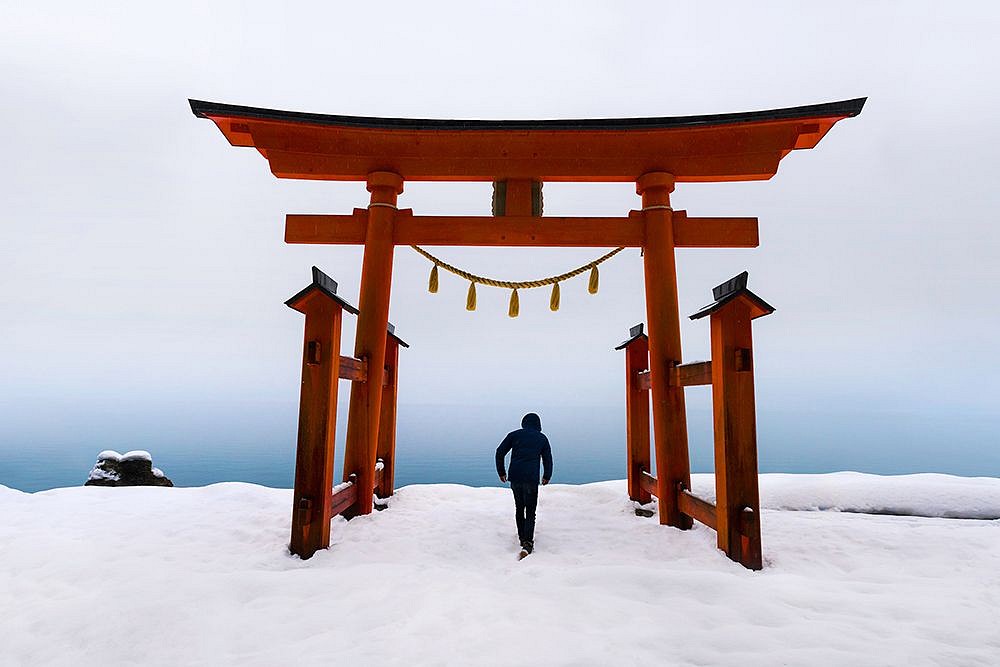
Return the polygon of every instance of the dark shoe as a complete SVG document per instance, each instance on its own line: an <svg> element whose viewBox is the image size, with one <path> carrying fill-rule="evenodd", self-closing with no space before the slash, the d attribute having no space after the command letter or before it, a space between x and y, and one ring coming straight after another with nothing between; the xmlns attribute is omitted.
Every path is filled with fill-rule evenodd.
<svg viewBox="0 0 1000 667"><path fill-rule="evenodd" d="M525 540L522 544L522 548L530 555L533 551L533 542L529 540Z"/></svg>

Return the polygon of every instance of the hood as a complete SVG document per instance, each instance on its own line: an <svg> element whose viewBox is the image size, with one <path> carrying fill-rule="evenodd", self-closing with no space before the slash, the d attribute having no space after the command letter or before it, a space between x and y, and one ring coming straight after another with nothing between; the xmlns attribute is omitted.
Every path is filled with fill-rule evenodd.
<svg viewBox="0 0 1000 667"><path fill-rule="evenodd" d="M522 418L521 423L522 428L529 428L534 430L541 431L541 426L540 417L534 413L528 413Z"/></svg>

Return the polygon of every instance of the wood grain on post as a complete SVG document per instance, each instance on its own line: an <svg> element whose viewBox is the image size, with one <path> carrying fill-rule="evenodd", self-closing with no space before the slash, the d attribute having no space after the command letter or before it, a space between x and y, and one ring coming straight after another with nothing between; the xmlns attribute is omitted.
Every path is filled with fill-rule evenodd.
<svg viewBox="0 0 1000 667"><path fill-rule="evenodd" d="M692 519L679 510L678 488L690 488L690 473L685 410L684 389L670 384L670 374L682 358L671 209L669 196L674 186L674 177L667 173L655 172L644 175L637 180L637 192L642 198L645 227L644 268L649 345L650 381L657 479L659 487L658 502L660 523L683 529L692 527Z"/></svg>
<svg viewBox="0 0 1000 667"><path fill-rule="evenodd" d="M399 343L390 333L387 337L385 360L385 370L386 382L382 391L376 461L381 460L383 465L380 482L375 491L380 499L394 495L394 468L396 435L397 377L398 369Z"/></svg>
<svg viewBox="0 0 1000 667"><path fill-rule="evenodd" d="M290 551L307 560L318 550L328 548L330 539L331 500L330 493L333 477L337 399L337 383L339 374L342 308L319 292L314 292L302 301L297 308L306 314L299 413Z"/></svg>
<svg viewBox="0 0 1000 667"><path fill-rule="evenodd" d="M403 179L396 174L387 172L374 172L368 175L367 189L371 194L363 259L359 301L359 313L354 357L365 360L369 371L368 382L352 382L344 468L344 480L355 474L358 488L357 503L350 514L370 514L373 508L374 478L383 385L378 375L385 366L386 345L393 257L393 229L397 199L403 188Z"/></svg>
<svg viewBox="0 0 1000 667"><path fill-rule="evenodd" d="M758 469L756 439L754 380L752 361L751 305L744 298L737 298L711 314L711 332L716 491L718 547L732 559L751 569L762 569L759 511Z"/></svg>
<svg viewBox="0 0 1000 667"><path fill-rule="evenodd" d="M648 343L645 335L633 338L625 347L626 359L627 462L628 490L630 499L643 504L651 502L651 496L641 483L641 473L651 469L649 394L640 383L640 373L649 369Z"/></svg>

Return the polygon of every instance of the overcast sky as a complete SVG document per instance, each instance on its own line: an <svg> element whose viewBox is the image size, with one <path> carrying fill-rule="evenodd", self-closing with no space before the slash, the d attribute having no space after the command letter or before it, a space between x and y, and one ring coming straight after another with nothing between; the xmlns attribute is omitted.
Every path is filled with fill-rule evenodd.
<svg viewBox="0 0 1000 667"><path fill-rule="evenodd" d="M302 320L282 302L307 283L314 263L340 282L342 295L356 304L362 251L353 247L288 246L282 242L284 213L344 213L367 202L364 184L278 181L256 151L230 147L212 123L192 117L187 98L319 113L452 118L537 118L655 116L744 111L870 97L860 117L839 122L815 149L789 154L771 181L737 184L679 184L672 201L691 215L751 215L761 219L758 250L678 250L681 312L688 315L710 299L710 287L748 268L752 289L778 309L756 325L758 408L817 415L819 428L861 409L888 415L931 414L956 422L994 414L1000 389L998 181L999 11L994 3L606 3L304 3L38 3L4 3L0 28L0 85L4 154L0 167L0 418L8 444L23 433L80 428L60 416L90 414L89 429L118 411L141 417L181 403L196 411L285 408L296 403ZM492 406L515 411L541 405L623 408L623 359L611 349L644 314L640 251L628 249L602 267L600 294L588 296L585 277L562 286L562 310L549 313L547 289L521 293L521 317L506 318L507 293L480 287L478 312L464 311L466 283L442 273L440 294L426 293L428 263L406 247L397 250L390 317L412 348L403 352L401 403ZM511 280L556 274L594 258L600 250L446 249L441 257L476 272ZM546 185L546 215L620 215L640 205L631 185ZM399 203L419 213L487 214L491 203L489 184L407 184ZM709 329L705 320L682 325L686 359L707 358ZM996 429L981 436L981 452L995 458ZM347 323L345 351L350 351L354 327Z"/></svg>

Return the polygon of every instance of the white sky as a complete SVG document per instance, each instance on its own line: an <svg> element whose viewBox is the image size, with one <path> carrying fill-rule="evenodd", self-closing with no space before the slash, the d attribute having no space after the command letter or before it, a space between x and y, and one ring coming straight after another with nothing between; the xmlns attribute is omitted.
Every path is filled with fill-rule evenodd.
<svg viewBox="0 0 1000 667"><path fill-rule="evenodd" d="M1000 235L996 230L1000 11L991 3L662 3L300 3L125 3L4 3L0 23L0 116L5 154L0 174L0 420L37 420L62 406L114 403L138 412L171 402L296 402L302 319L281 303L307 282L313 262L341 283L341 293L356 304L361 248L287 246L282 242L285 212L345 213L367 201L363 184L307 183L275 180L255 150L231 148L211 122L192 117L187 98L312 112L386 116L522 118L653 116L746 111L869 96L863 115L839 123L815 149L789 155L771 182L677 186L673 204L693 215L754 215L760 217L760 249L678 251L681 310L686 315L710 299L710 287L748 268L752 289L778 308L755 328L759 407L836 405L955 414L992 412L1000 386L997 342ZM547 289L521 294L521 318L506 318L507 293L480 287L478 312L464 311L465 283L443 273L440 294L426 293L428 263L402 247L397 253L390 318L413 347L403 353L400 400L405 403L604 406L623 402L622 358L611 350L644 315L640 253L630 249L603 266L600 295L587 296L585 278L562 285L562 311L549 313ZM441 256L474 271L514 280L558 273L600 254L592 250L445 249ZM546 214L620 214L639 204L627 185L549 186L545 190ZM399 201L419 213L486 214L489 209L489 185L412 183ZM708 325L684 323L685 355L689 361L708 355Z"/></svg>

